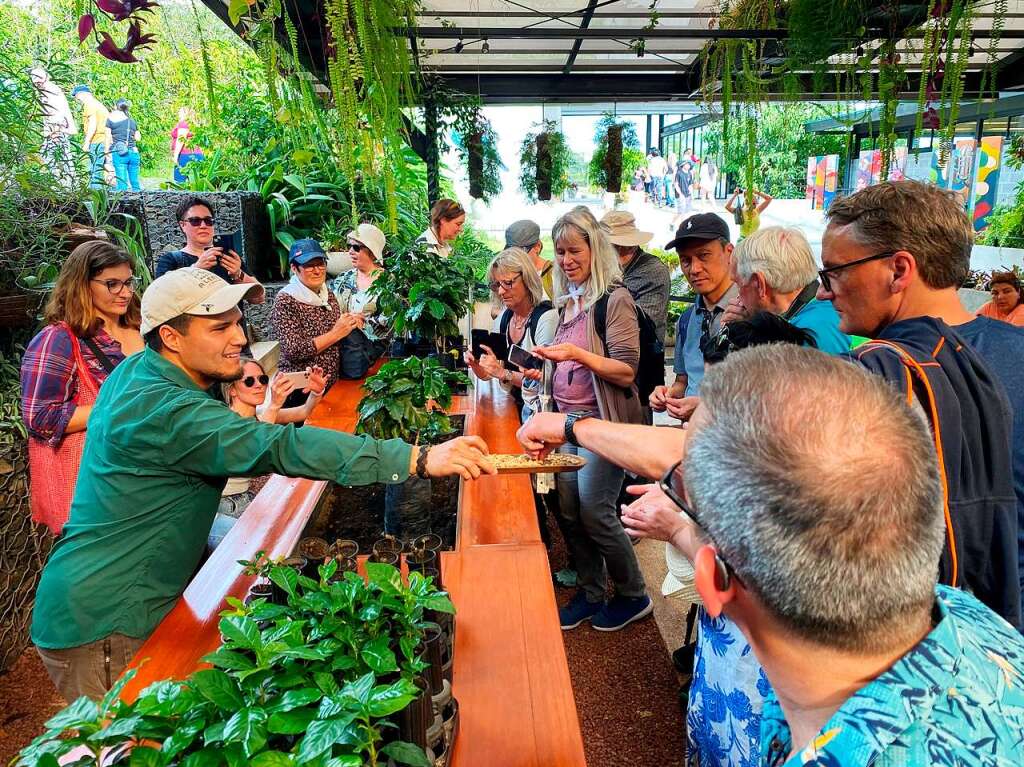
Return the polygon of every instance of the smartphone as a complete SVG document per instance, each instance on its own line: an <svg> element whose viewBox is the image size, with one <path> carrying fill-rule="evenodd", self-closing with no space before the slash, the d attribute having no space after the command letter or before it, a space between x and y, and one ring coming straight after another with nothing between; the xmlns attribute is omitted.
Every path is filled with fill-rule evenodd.
<svg viewBox="0 0 1024 767"><path fill-rule="evenodd" d="M214 235L211 246L215 248L221 248L224 253L231 251L238 252L238 246L237 242L238 238L237 233L229 233L227 234L218 234Z"/></svg>
<svg viewBox="0 0 1024 767"><path fill-rule="evenodd" d="M283 378L289 380L293 383L295 390L301 390L309 386L309 374L304 371L299 371L297 372L285 372L281 374Z"/></svg>
<svg viewBox="0 0 1024 767"><path fill-rule="evenodd" d="M472 332L472 342L471 349L475 358L479 360L483 354L482 346L487 346L499 360L505 361L507 354L507 343L503 334L488 331L484 329L474 329Z"/></svg>
<svg viewBox="0 0 1024 767"><path fill-rule="evenodd" d="M543 369L544 359L527 351L517 344L514 344L509 347L508 356L508 362L514 364L523 370Z"/></svg>

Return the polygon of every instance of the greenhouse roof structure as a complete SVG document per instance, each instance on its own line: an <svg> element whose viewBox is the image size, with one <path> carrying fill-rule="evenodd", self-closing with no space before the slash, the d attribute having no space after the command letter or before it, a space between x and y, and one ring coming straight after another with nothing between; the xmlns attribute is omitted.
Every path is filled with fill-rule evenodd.
<svg viewBox="0 0 1024 767"><path fill-rule="evenodd" d="M762 61L767 70L785 46L786 30L718 29L718 3L713 0L660 0L655 5L657 23L653 25L649 0L423 0L415 29L397 28L394 34L406 37L419 68L452 89L479 95L485 103L518 103L618 101L691 100L701 96L701 51L709 41L725 37L768 40ZM1024 0L1009 0L995 54L998 64L1000 91L1024 89ZM325 38L321 0L285 0L297 28L312 71L321 75L325 68ZM977 4L974 13L974 49L966 72L963 98L978 96L988 55L995 7L987 2ZM826 63L826 68L843 68L857 50L870 52L880 45L881 31L868 28L861 39L835 41L835 54ZM203 0L227 23L228 0ZM912 73L917 63L914 40L908 40L906 65ZM908 13L923 13L928 3L900 5ZM909 99L917 99L916 79L911 76Z"/></svg>

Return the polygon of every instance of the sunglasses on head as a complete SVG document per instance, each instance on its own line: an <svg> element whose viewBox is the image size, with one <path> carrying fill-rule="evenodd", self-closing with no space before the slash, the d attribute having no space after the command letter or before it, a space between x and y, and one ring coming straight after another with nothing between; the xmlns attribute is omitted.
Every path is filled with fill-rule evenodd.
<svg viewBox="0 0 1024 767"><path fill-rule="evenodd" d="M215 219L211 216L192 216L184 219L183 220L193 227L197 227L204 223L207 226L213 226Z"/></svg>
<svg viewBox="0 0 1024 767"><path fill-rule="evenodd" d="M249 388L253 387L257 381L262 385L265 386L269 383L269 377L265 374L257 376L247 376L240 380L245 387Z"/></svg>
<svg viewBox="0 0 1024 767"><path fill-rule="evenodd" d="M695 510L684 500L683 483L683 461L681 460L667 470L658 483L660 488L665 494L693 524L701 530L707 538L716 548L715 559L718 576L717 581L718 588L723 591L728 589L733 578L739 585L744 585L742 580L717 550L718 546L711 537L707 529L701 522Z"/></svg>

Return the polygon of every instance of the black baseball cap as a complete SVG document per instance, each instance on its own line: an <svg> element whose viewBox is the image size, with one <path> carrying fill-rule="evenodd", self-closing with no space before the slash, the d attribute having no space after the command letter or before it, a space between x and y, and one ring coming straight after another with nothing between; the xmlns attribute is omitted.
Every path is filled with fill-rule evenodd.
<svg viewBox="0 0 1024 767"><path fill-rule="evenodd" d="M665 249L673 249L688 240L707 240L722 239L729 241L731 237L728 225L721 217L713 213L699 213L691 216L682 222L677 229L675 238L666 245Z"/></svg>

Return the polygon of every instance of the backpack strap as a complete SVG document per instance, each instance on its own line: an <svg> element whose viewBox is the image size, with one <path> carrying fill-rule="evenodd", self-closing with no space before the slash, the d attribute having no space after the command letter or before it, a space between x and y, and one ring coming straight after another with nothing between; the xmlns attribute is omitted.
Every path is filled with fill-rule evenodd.
<svg viewBox="0 0 1024 767"><path fill-rule="evenodd" d="M857 348L858 361L863 355L879 348L888 348L896 352L905 367L921 385L926 401L920 403L930 421L932 433L937 455L938 465L943 491L943 506L947 537L951 558L951 585L956 586L958 582L958 560L955 535L951 519L947 475L944 458L936 397L923 366L900 344L888 340L874 339ZM912 404L914 399L913 380L908 373L907 386L907 404ZM942 343L935 348L937 353Z"/></svg>
<svg viewBox="0 0 1024 767"><path fill-rule="evenodd" d="M545 300L537 304L532 311L528 322L527 331L533 345L537 345L535 336L537 327L540 319L546 312L550 311L553 307L552 302ZM504 315L502 319L504 323Z"/></svg>
<svg viewBox="0 0 1024 767"><path fill-rule="evenodd" d="M507 336L507 332L512 318L512 311L506 307L503 311L500 317L499 324L499 332L502 334Z"/></svg>
<svg viewBox="0 0 1024 767"><path fill-rule="evenodd" d="M607 352L607 342L606 337L607 327L607 309L610 294L606 291L597 301L593 306L594 316L594 325L597 334L605 348L605 352Z"/></svg>

